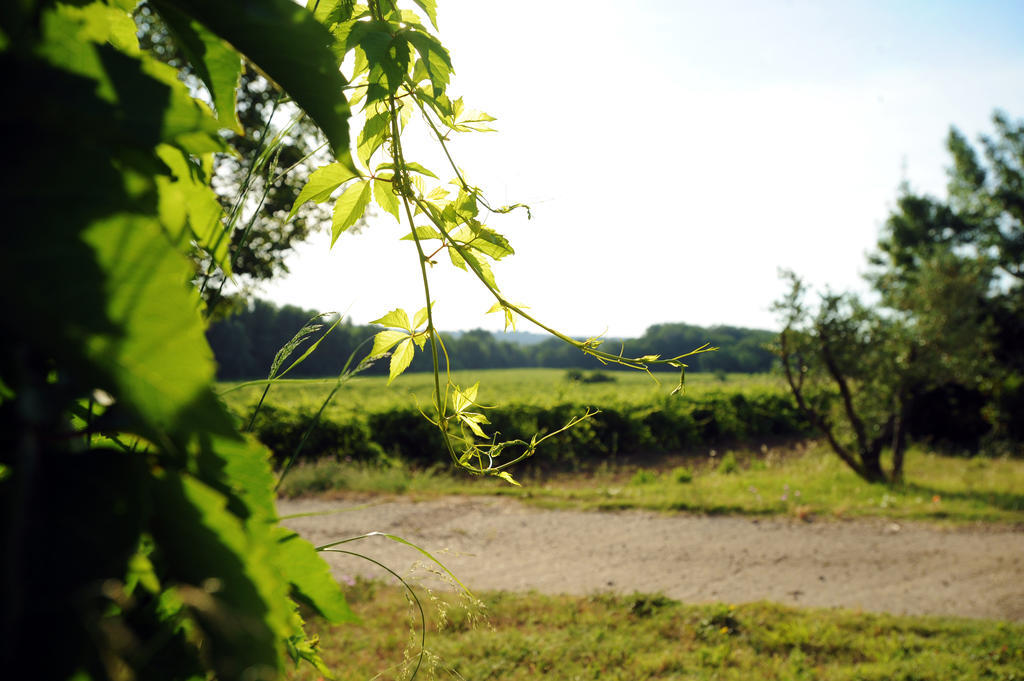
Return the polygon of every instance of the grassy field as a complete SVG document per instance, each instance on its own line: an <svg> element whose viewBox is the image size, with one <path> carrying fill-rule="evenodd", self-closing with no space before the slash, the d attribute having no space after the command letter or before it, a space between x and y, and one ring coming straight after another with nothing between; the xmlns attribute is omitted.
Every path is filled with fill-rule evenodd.
<svg viewBox="0 0 1024 681"><path fill-rule="evenodd" d="M645 404L665 398L677 384L677 374L657 373L658 381L641 372L604 372L615 380L604 383L587 383L569 380L564 369L508 369L452 372L452 381L464 388L480 382L480 400L485 404L498 402L546 406L565 403L605 405L620 404ZM388 387L386 377L356 377L343 385L325 412L325 418L335 418L354 413L369 413L385 411L394 407L419 404L425 408L429 406L433 387L433 375L426 373L405 374ZM694 373L687 376L686 394L695 397L711 392L740 393L763 390L785 390L780 377L769 375L730 374L723 377L708 373ZM334 384L334 380L282 380L271 388L265 404L290 409L317 410ZM258 400L264 386L227 383L222 385L224 398L231 408L242 415L248 413Z"/></svg>
<svg viewBox="0 0 1024 681"><path fill-rule="evenodd" d="M585 598L488 592L471 604L452 595L418 591L428 617L426 648L418 678L495 679L912 679L916 680L975 679L1024 680L1024 625L954 618L890 616L835 609L797 609L768 603L697 605L682 604L658 595L593 595ZM618 455L570 473L525 467L516 473L523 487L451 472L448 467L414 468L396 459L389 465L327 460L299 465L288 474L280 491L283 495L366 493L424 498L452 494L502 494L547 507L605 510L636 508L700 514L786 515L817 521L869 517L949 523L1024 523L1024 460L948 457L915 446L908 453L904 486L868 485L855 476L822 444L812 441L769 441L730 448L718 445L647 456ZM326 662L339 679L407 679L420 657L419 612L398 587L359 580L347 592L362 623L332 627L313 617L310 628L320 636ZM572 383L561 370L482 371L453 377L464 385L481 380L483 398L498 395L502 402L548 406L557 404L642 405L661 402L673 386L667 376L660 386L641 374L616 374L614 383ZM330 419L386 411L416 399L426 405L431 387L429 376L411 375L386 390L383 379L358 379L347 385L327 413ZM728 376L725 381L697 373L688 379L688 396L783 390L774 376ZM269 403L285 408L315 410L326 391L324 385L294 382L274 387ZM250 387L226 395L236 410L244 410L258 397L258 389ZM304 666L291 675L295 681L319 680L321 674Z"/></svg>
<svg viewBox="0 0 1024 681"><path fill-rule="evenodd" d="M795 609L769 603L700 605L685 605L657 595L594 595L582 598L488 592L477 603L463 604L444 594L421 594L428 620L425 657L417 678L574 680L715 679L801 680L806 679L953 681L963 679L1018 680L1024 678L1024 625L953 618L892 616L831 609ZM361 623L331 626L314 619L310 628L320 635L325 660L338 679L407 679L419 656L420 630L418 611L398 588L360 581L349 588L349 597ZM321 676L309 666L292 673L292 680L313 681Z"/></svg>
<svg viewBox="0 0 1024 681"><path fill-rule="evenodd" d="M328 461L296 467L285 480L280 492L288 497L342 490L377 493L413 494L421 497L448 494L507 494L543 506L606 510L634 508L711 514L790 515L807 518L879 517L959 523L982 522L1024 523L1024 460L948 457L912 447L906 460L906 484L895 487L867 484L855 476L827 447L813 442L754 450L709 451L642 462L607 465L590 472L526 475L520 488L490 478L474 478L445 469L413 470L399 464L391 467L365 466Z"/></svg>

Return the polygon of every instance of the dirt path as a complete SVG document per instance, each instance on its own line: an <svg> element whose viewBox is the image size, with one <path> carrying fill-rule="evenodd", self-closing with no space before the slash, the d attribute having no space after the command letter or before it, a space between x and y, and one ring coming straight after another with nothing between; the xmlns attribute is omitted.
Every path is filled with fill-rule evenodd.
<svg viewBox="0 0 1024 681"><path fill-rule="evenodd" d="M811 522L724 517L667 516L646 512L601 513L540 510L503 498L451 498L423 502L370 500L370 506L331 515L291 519L286 523L317 545L372 531L396 534L437 555L471 590L535 590L547 593L586 594L601 590L656 592L687 602L719 601L737 603L764 599L799 606L832 606L904 614L942 614L1024 621L1024 530L988 528L942 529L926 525L883 521ZM375 558L404 575L423 557L413 550L382 537L373 537L344 546ZM332 554L329 558L336 576L383 576L380 568L350 556ZM278 508L283 515L352 507L359 501L283 500Z"/></svg>

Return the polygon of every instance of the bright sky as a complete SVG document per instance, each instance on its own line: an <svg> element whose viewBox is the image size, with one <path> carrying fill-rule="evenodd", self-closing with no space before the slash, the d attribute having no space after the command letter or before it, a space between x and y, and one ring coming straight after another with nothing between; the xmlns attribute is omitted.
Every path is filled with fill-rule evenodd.
<svg viewBox="0 0 1024 681"><path fill-rule="evenodd" d="M532 204L534 215L493 216L487 224L507 236L518 253L496 265L496 277L509 299L529 305L535 316L572 335L638 336L654 322L680 322L778 328L769 306L783 291L778 268L792 268L816 286L863 289L860 276L903 178L916 190L944 196L947 130L952 123L972 139L989 131L993 109L1024 117L1024 3L1016 1L701 2L685 0L520 0L516 3L438 0L440 38L452 53L456 74L450 92L497 117L498 133L462 135L452 147L457 161L496 205L522 201ZM413 243L397 240L410 230L385 214L360 235L344 235L330 251L328 237L315 239L288 262L293 274L264 290L270 300L321 310L347 310L355 323L365 323L398 306L417 311L424 301ZM483 314L494 302L472 278L443 259L430 275L438 327L447 330L502 327L500 316ZM438 172L444 167L424 151L417 158Z"/></svg>

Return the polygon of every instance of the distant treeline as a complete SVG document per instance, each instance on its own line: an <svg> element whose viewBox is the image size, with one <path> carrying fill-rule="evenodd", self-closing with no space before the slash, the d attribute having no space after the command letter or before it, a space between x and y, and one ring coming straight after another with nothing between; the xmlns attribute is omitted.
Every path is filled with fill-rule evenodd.
<svg viewBox="0 0 1024 681"><path fill-rule="evenodd" d="M219 380L243 380L265 377L276 354L316 312L292 306L279 306L258 299L227 318L211 324L207 336L219 367ZM682 353L708 343L721 348L715 352L699 354L687 360L690 370L751 373L768 371L775 358L765 346L775 340L775 332L727 326L702 327L679 323L652 325L639 339L606 341L604 348L615 352L622 346L626 355ZM600 363L557 339L527 345L506 341L488 331L478 329L458 334L442 334L454 370L473 369L535 367L578 369L603 368ZM346 320L339 324L311 355L288 376L293 377L325 377L338 374L353 351L378 331L378 327L354 325ZM431 365L429 352L417 352L410 371L430 371ZM367 373L380 374L387 372L387 362L380 362ZM358 359L370 350L368 343L358 354Z"/></svg>

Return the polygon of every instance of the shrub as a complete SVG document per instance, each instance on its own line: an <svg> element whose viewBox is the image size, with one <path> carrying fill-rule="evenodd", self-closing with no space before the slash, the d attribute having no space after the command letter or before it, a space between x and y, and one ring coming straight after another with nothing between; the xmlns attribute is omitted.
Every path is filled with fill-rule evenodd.
<svg viewBox="0 0 1024 681"><path fill-rule="evenodd" d="M659 479L655 472L645 469L640 469L635 472L630 481L630 484L636 486L641 486L655 483Z"/></svg>
<svg viewBox="0 0 1024 681"><path fill-rule="evenodd" d="M677 467L672 469L671 476L672 481L678 484L686 484L692 482L693 478L693 473L688 467Z"/></svg>
<svg viewBox="0 0 1024 681"><path fill-rule="evenodd" d="M733 474L739 471L737 461L733 452L727 452L721 459L716 469L719 473L726 474Z"/></svg>

